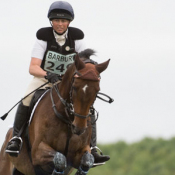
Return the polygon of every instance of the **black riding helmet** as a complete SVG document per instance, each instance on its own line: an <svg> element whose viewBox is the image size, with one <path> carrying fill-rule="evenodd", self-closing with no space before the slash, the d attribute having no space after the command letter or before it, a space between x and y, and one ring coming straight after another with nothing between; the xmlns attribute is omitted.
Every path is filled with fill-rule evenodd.
<svg viewBox="0 0 175 175"><path fill-rule="evenodd" d="M64 1L57 1L53 3L52 3L49 9L48 13L48 17L50 21L53 19L66 19L72 21L74 18L74 12L72 7L68 2Z"/></svg>

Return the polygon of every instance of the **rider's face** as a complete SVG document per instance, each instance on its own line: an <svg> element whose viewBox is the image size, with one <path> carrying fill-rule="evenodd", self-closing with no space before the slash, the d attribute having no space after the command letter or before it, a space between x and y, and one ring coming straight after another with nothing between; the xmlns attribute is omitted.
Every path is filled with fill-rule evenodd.
<svg viewBox="0 0 175 175"><path fill-rule="evenodd" d="M60 34L64 33L67 29L70 23L70 21L66 19L53 19L52 21L53 29L59 34Z"/></svg>

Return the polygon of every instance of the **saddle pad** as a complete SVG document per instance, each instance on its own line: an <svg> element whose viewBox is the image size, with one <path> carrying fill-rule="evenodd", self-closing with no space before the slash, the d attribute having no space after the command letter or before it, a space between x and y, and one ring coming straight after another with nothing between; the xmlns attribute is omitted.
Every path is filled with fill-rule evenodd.
<svg viewBox="0 0 175 175"><path fill-rule="evenodd" d="M34 106L31 113L29 121L29 126L31 122L31 121L33 117L33 115L35 111L36 108L41 100L44 96L49 90L48 88L41 96L37 101Z"/></svg>

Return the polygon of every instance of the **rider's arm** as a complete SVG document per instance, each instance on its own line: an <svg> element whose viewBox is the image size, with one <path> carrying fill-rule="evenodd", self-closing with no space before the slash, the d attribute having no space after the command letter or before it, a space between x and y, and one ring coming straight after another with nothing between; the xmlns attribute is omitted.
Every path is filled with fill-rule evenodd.
<svg viewBox="0 0 175 175"><path fill-rule="evenodd" d="M45 71L40 67L42 62L42 60L44 56L45 51L47 46L47 42L40 40L37 39L34 45L31 55L31 60L29 68L29 73L34 76L39 77L45 77L46 75L46 71Z"/></svg>
<svg viewBox="0 0 175 175"><path fill-rule="evenodd" d="M29 68L29 73L34 76L39 77L45 77L46 75L46 71L45 71L40 67L42 60L37 58L32 57L31 60Z"/></svg>

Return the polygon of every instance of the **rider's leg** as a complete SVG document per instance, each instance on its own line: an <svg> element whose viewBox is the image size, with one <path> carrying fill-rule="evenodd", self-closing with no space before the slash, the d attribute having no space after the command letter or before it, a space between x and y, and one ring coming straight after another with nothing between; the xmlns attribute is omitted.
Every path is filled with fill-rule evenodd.
<svg viewBox="0 0 175 175"><path fill-rule="evenodd" d="M29 115L28 114L29 108L28 106L24 106L23 103L20 103L17 110L14 123L13 132L13 137L8 144L6 150L7 153L12 153L11 155L13 156L13 152L15 157L16 156L19 154L20 148L20 147L22 140L19 134L20 131L24 124L25 125L29 119Z"/></svg>
<svg viewBox="0 0 175 175"><path fill-rule="evenodd" d="M109 160L110 158L108 155L98 154L97 149L95 148L97 148L96 144L97 144L96 127L96 123L95 122L92 126L92 130L91 143L91 153L94 157L95 160L94 163L104 163L104 162ZM93 120L90 122L94 122L95 120L95 114L94 117L90 118Z"/></svg>
<svg viewBox="0 0 175 175"><path fill-rule="evenodd" d="M14 125L13 137L8 144L6 150L7 153L10 153L11 156L18 156L20 149L20 147L22 140L19 134L20 131L24 124L25 125L28 121L30 116L28 114L29 106L32 98L34 94L33 92L32 94L27 97L28 98L23 99L22 103L20 104L19 105L16 114L15 118ZM34 77L29 85L25 94L25 96L29 94L29 93L33 91L38 87L47 82L48 81L44 78L42 78ZM42 88L50 87L52 85L50 84L47 85Z"/></svg>

